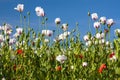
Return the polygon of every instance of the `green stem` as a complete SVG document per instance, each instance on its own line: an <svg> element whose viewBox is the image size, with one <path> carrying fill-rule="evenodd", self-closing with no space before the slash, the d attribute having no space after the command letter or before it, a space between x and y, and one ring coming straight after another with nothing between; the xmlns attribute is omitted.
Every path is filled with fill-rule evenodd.
<svg viewBox="0 0 120 80"><path fill-rule="evenodd" d="M30 14L28 14L28 28L30 28Z"/></svg>
<svg viewBox="0 0 120 80"><path fill-rule="evenodd" d="M40 23L41 25L40 20L40 16L39 19L39 23L38 30L38 34L40 31Z"/></svg>
<svg viewBox="0 0 120 80"><path fill-rule="evenodd" d="M57 37L59 34L59 24L57 24Z"/></svg>
<svg viewBox="0 0 120 80"><path fill-rule="evenodd" d="M109 32L108 33L108 41L110 41L110 28L108 28Z"/></svg>
<svg viewBox="0 0 120 80"><path fill-rule="evenodd" d="M20 24L22 28L22 13L20 11Z"/></svg>
<svg viewBox="0 0 120 80"><path fill-rule="evenodd" d="M98 28L96 28L96 35L98 32Z"/></svg>
<svg viewBox="0 0 120 80"><path fill-rule="evenodd" d="M89 31L92 32L91 30L90 23L90 17L88 15L88 21Z"/></svg>
<svg viewBox="0 0 120 80"><path fill-rule="evenodd" d="M76 36L79 32L78 31L78 23L76 23Z"/></svg>
<svg viewBox="0 0 120 80"><path fill-rule="evenodd" d="M24 15L24 24L25 34L27 32L26 25L26 17Z"/></svg>

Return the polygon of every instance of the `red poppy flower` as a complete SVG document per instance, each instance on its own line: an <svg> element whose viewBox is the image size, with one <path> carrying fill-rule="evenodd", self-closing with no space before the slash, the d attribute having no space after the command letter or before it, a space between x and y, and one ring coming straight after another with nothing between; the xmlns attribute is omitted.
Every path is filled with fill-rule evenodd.
<svg viewBox="0 0 120 80"><path fill-rule="evenodd" d="M57 66L56 69L56 71L61 71L62 67L61 66Z"/></svg>
<svg viewBox="0 0 120 80"><path fill-rule="evenodd" d="M102 73L103 69L106 69L106 64L102 64L99 69L99 73Z"/></svg>
<svg viewBox="0 0 120 80"><path fill-rule="evenodd" d="M83 57L82 53L81 55L80 53L79 58L82 59Z"/></svg>
<svg viewBox="0 0 120 80"><path fill-rule="evenodd" d="M23 50L22 49L18 49L17 52L17 54L22 54L23 52Z"/></svg>
<svg viewBox="0 0 120 80"><path fill-rule="evenodd" d="M83 55L81 54L79 55L75 55L76 58L78 58L82 59L83 57Z"/></svg>
<svg viewBox="0 0 120 80"><path fill-rule="evenodd" d="M116 54L113 52L108 56L111 58Z"/></svg>

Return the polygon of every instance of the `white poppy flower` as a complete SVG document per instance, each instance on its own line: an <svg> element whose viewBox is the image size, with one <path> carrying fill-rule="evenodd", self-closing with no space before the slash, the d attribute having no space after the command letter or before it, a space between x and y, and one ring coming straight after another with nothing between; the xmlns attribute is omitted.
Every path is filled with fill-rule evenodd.
<svg viewBox="0 0 120 80"><path fill-rule="evenodd" d="M21 35L23 31L23 28L17 28L16 31L19 35Z"/></svg>
<svg viewBox="0 0 120 80"><path fill-rule="evenodd" d="M5 31L11 30L12 26L10 24L6 24L0 28Z"/></svg>
<svg viewBox="0 0 120 80"><path fill-rule="evenodd" d="M97 33L96 36L97 39L103 39L105 36L105 34L103 33Z"/></svg>
<svg viewBox="0 0 120 80"><path fill-rule="evenodd" d="M71 32L68 31L64 32L64 33L59 35L58 37L58 41L61 40L63 40L67 38L70 34L70 33Z"/></svg>
<svg viewBox="0 0 120 80"><path fill-rule="evenodd" d="M66 36L64 34L60 34L58 37L58 40L62 40L66 39Z"/></svg>
<svg viewBox="0 0 120 80"><path fill-rule="evenodd" d="M52 36L53 32L52 30L42 30L42 35L49 36L49 37Z"/></svg>
<svg viewBox="0 0 120 80"><path fill-rule="evenodd" d="M97 13L93 13L92 15L91 13L91 17L93 20L97 20L98 18L98 17Z"/></svg>
<svg viewBox="0 0 120 80"><path fill-rule="evenodd" d="M113 19L108 19L107 22L107 24L109 27L113 25L114 23Z"/></svg>
<svg viewBox="0 0 120 80"><path fill-rule="evenodd" d="M56 57L56 60L60 62L60 63L64 63L64 61L68 59L67 58L65 55L60 55Z"/></svg>
<svg viewBox="0 0 120 80"><path fill-rule="evenodd" d="M60 24L61 20L60 18L56 18L55 20L55 24Z"/></svg>
<svg viewBox="0 0 120 80"><path fill-rule="evenodd" d="M100 22L94 22L94 28L97 28L97 30L100 26Z"/></svg>
<svg viewBox="0 0 120 80"><path fill-rule="evenodd" d="M102 17L101 16L100 21L102 24L106 24L106 17Z"/></svg>
<svg viewBox="0 0 120 80"><path fill-rule="evenodd" d="M37 17L38 16L43 16L41 17L45 16L44 9L40 7L36 7L35 9Z"/></svg>
<svg viewBox="0 0 120 80"><path fill-rule="evenodd" d="M62 24L62 28L65 32L68 28L68 24Z"/></svg>
<svg viewBox="0 0 120 80"><path fill-rule="evenodd" d="M99 33L97 33L96 36L97 39L101 39L101 34Z"/></svg>
<svg viewBox="0 0 120 80"><path fill-rule="evenodd" d="M87 35L86 35L83 37L84 41L88 41L89 40L89 36Z"/></svg>
<svg viewBox="0 0 120 80"><path fill-rule="evenodd" d="M9 45L15 44L16 40L17 39L13 38L9 40Z"/></svg>
<svg viewBox="0 0 120 80"><path fill-rule="evenodd" d="M17 7L13 8L16 10L20 12L23 12L24 8L24 5L22 4L18 4Z"/></svg>
<svg viewBox="0 0 120 80"><path fill-rule="evenodd" d="M89 64L87 62L83 62L82 66L85 67Z"/></svg>

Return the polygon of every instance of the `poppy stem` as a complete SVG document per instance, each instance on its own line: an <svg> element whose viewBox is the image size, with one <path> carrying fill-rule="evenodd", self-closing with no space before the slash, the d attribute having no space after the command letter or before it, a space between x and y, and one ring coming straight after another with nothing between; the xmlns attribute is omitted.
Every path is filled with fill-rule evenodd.
<svg viewBox="0 0 120 80"><path fill-rule="evenodd" d="M109 32L108 33L108 41L110 41L110 28L108 28Z"/></svg>
<svg viewBox="0 0 120 80"><path fill-rule="evenodd" d="M88 16L88 21L89 31L92 33L90 25L90 16Z"/></svg>
<svg viewBox="0 0 120 80"><path fill-rule="evenodd" d="M22 13L20 11L20 24L22 28Z"/></svg>

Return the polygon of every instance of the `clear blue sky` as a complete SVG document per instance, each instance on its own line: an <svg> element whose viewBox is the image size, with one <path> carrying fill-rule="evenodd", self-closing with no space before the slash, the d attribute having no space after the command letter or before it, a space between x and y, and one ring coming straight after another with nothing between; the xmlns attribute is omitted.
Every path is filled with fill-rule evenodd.
<svg viewBox="0 0 120 80"><path fill-rule="evenodd" d="M0 0L0 26L4 22L11 24L13 27L17 25L19 25L19 13L15 10L14 9L19 3L24 4L25 9L24 10L23 15L27 15L26 14L29 10L31 14L31 21L30 19L31 25L32 27L36 29L37 26L38 28L38 17L36 16L35 9L36 6L40 6L45 9L44 10L48 19L48 25L49 29L54 29L55 27L54 21L56 17L60 17L62 21L62 23L68 23L69 25L69 30L74 29L76 21L77 22L79 23L79 28L81 36L85 35L88 30L89 32L88 23L88 18L87 14L89 10L91 14L92 13L97 12L99 17L104 16L106 16L108 18L113 18L116 24L111 28L111 34L114 34L114 32L113 30L117 28L120 28L120 9L119 11L120 5L120 0ZM91 21L91 27L93 32L95 32L95 28L94 30L93 25Z"/></svg>

